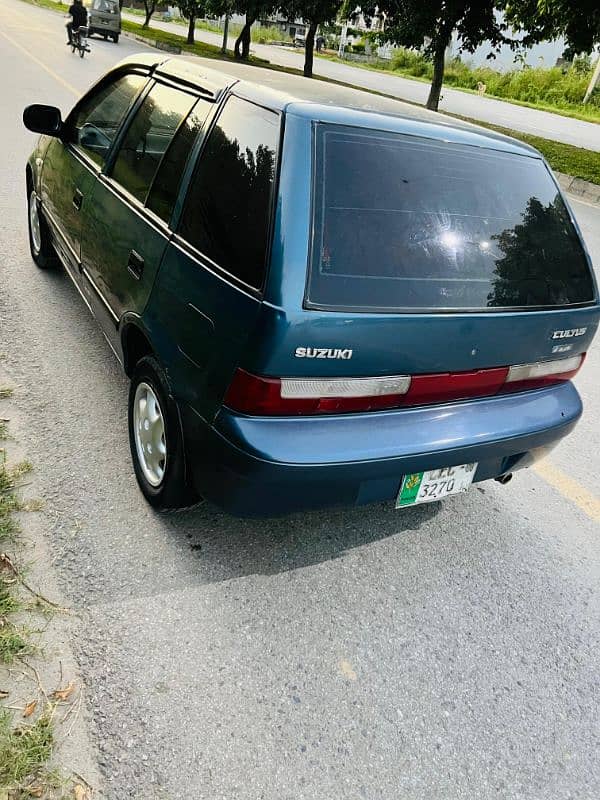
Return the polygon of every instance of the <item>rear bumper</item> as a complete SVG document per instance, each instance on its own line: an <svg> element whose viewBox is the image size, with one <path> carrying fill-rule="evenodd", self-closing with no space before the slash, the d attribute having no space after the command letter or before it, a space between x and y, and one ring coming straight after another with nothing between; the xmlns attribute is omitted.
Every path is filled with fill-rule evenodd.
<svg viewBox="0 0 600 800"><path fill-rule="evenodd" d="M231 513L247 516L267 516L340 504L351 505L395 499L404 474L477 461L476 481L490 479L531 465L573 429L582 412L581 399L571 382L541 390L437 406L361 414L297 418L244 417L222 408L211 427L189 407L182 410L188 463L194 483L203 495Z"/></svg>

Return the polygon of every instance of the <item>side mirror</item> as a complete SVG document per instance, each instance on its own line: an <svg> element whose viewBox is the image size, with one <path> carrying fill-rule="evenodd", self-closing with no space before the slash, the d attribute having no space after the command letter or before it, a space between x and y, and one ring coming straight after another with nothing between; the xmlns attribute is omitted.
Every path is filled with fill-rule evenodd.
<svg viewBox="0 0 600 800"><path fill-rule="evenodd" d="M63 128L63 124L60 110L52 106L37 104L26 107L23 113L23 121L26 128L33 132L56 137L60 137Z"/></svg>

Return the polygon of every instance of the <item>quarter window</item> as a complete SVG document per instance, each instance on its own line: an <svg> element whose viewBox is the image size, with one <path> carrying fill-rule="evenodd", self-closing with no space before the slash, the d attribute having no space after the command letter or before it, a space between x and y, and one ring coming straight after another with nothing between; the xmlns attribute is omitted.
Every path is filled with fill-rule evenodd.
<svg viewBox="0 0 600 800"><path fill-rule="evenodd" d="M103 166L122 122L127 112L137 95L146 84L148 78L138 75L126 75L109 84L89 98L85 98L75 111L73 122L74 144L86 153L98 166Z"/></svg>
<svg viewBox="0 0 600 800"><path fill-rule="evenodd" d="M112 174L113 178L138 200L143 203L164 155L180 124L190 111L196 101L196 97L160 84L156 84L145 98L128 129L117 155Z"/></svg>
<svg viewBox="0 0 600 800"><path fill-rule="evenodd" d="M189 191L181 221L180 235L218 265L250 286L259 288L263 285L268 239L272 190L274 183L280 127L280 115L237 98L230 98L211 133L207 141Z"/></svg>

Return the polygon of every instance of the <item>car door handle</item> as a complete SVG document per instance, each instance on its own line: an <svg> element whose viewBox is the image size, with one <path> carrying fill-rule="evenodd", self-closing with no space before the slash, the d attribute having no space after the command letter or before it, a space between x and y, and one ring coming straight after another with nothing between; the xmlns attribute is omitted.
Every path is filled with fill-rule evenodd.
<svg viewBox="0 0 600 800"><path fill-rule="evenodd" d="M128 270L137 280L141 279L143 273L144 267L144 259L134 250L132 250L129 255L128 264Z"/></svg>
<svg viewBox="0 0 600 800"><path fill-rule="evenodd" d="M76 189L72 200L74 208L78 211L81 209L83 201L83 193L78 189Z"/></svg>

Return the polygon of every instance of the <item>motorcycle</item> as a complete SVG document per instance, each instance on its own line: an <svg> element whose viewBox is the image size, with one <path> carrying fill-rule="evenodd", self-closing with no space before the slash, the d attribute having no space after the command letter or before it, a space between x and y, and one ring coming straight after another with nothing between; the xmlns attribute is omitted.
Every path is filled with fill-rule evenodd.
<svg viewBox="0 0 600 800"><path fill-rule="evenodd" d="M84 58L86 51L88 54L91 50L87 42L89 31L88 27L83 26L71 29L71 39L70 44L72 53L79 52L80 58Z"/></svg>

